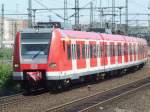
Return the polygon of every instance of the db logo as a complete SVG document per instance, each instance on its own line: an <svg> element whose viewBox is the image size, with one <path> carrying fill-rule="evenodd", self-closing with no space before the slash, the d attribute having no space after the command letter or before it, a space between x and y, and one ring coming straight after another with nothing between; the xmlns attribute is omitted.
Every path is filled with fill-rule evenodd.
<svg viewBox="0 0 150 112"><path fill-rule="evenodd" d="M38 67L38 65L36 64L31 64L31 69L37 69Z"/></svg>

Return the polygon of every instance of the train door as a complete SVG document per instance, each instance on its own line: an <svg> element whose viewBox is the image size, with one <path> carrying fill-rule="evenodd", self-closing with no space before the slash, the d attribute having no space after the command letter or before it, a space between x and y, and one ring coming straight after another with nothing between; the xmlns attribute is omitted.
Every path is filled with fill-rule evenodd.
<svg viewBox="0 0 150 112"><path fill-rule="evenodd" d="M138 61L138 44L136 42L136 61Z"/></svg>
<svg viewBox="0 0 150 112"><path fill-rule="evenodd" d="M77 68L80 69L81 69L86 67L85 56L85 45L83 41L77 41L76 43L77 57Z"/></svg>
<svg viewBox="0 0 150 112"><path fill-rule="evenodd" d="M131 43L129 45L129 50L130 48L129 52L130 58L130 62L132 62L133 58L132 56L133 54L132 50L133 52L133 47Z"/></svg>
<svg viewBox="0 0 150 112"><path fill-rule="evenodd" d="M144 59L144 52L145 48L144 50L144 45L142 45L142 50L143 48L142 53L142 59Z"/></svg>
<svg viewBox="0 0 150 112"><path fill-rule="evenodd" d="M122 47L121 51L122 55L122 61L123 65L125 61L124 60L124 43L122 41L121 47L122 45L121 49Z"/></svg>
<svg viewBox="0 0 150 112"><path fill-rule="evenodd" d="M89 53L90 55L89 46L89 42L87 40L85 43L85 52L86 58L85 56L86 60L86 66L87 70L90 70L90 58Z"/></svg>
<svg viewBox="0 0 150 112"><path fill-rule="evenodd" d="M104 66L104 61L105 63L104 58L104 43L102 42L100 42L100 48L101 54L100 55L101 59L100 57L100 62L101 66Z"/></svg>
<svg viewBox="0 0 150 112"><path fill-rule="evenodd" d="M127 63L128 61L128 44L126 43L124 43L124 62Z"/></svg>
<svg viewBox="0 0 150 112"><path fill-rule="evenodd" d="M105 62L104 59L104 43L103 42L99 42L99 57L100 67L103 71L105 69L104 62Z"/></svg>
<svg viewBox="0 0 150 112"><path fill-rule="evenodd" d="M136 44L134 42L134 61L136 61Z"/></svg>
<svg viewBox="0 0 150 112"><path fill-rule="evenodd" d="M115 64L115 47L113 42L111 42L110 45L110 64Z"/></svg>
<svg viewBox="0 0 150 112"><path fill-rule="evenodd" d="M97 65L97 60L96 47L96 42L92 41L89 42L90 48L90 67L96 67Z"/></svg>
<svg viewBox="0 0 150 112"><path fill-rule="evenodd" d="M72 53L72 67L73 73L76 73L77 69L77 64L76 57L77 59L76 48L76 43L73 39L72 41L72 46L71 47L72 51L71 49Z"/></svg>
<svg viewBox="0 0 150 112"><path fill-rule="evenodd" d="M71 47L71 41L63 41L63 46L64 50L66 53L67 61L66 59L65 66L66 64L65 69L66 70L72 70L72 59L71 50L72 52ZM64 70L64 68L61 69ZM66 49L66 50L65 51L65 49ZM65 59L64 58L64 60L65 60Z"/></svg>
<svg viewBox="0 0 150 112"><path fill-rule="evenodd" d="M101 53L100 48L100 44L98 40L96 43L96 47L97 59L97 67L100 67L100 55Z"/></svg>
<svg viewBox="0 0 150 112"><path fill-rule="evenodd" d="M104 43L104 47L103 45L104 49L104 65L107 66L108 64L108 54L107 56L108 51L107 44L109 43L105 42Z"/></svg>
<svg viewBox="0 0 150 112"><path fill-rule="evenodd" d="M141 54L140 49L140 45L138 43L138 60L140 60L140 52Z"/></svg>
<svg viewBox="0 0 150 112"><path fill-rule="evenodd" d="M122 48L121 43L118 43L117 46L118 51L117 49L118 52L118 64L122 63Z"/></svg>

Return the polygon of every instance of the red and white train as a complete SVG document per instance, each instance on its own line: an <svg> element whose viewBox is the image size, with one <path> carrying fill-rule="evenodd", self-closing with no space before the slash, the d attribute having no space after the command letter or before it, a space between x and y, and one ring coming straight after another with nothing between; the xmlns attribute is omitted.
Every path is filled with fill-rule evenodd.
<svg viewBox="0 0 150 112"><path fill-rule="evenodd" d="M30 89L33 87L44 86L45 88L49 84L55 87L60 87L69 83L74 80L85 80L90 77L98 78L105 73L116 71L124 71L133 67L143 67L146 62L148 58L148 45L145 39L120 35L103 34L99 33L89 32L76 31L57 29L25 29L24 31L18 32L16 36L14 49L13 70L13 79L21 82L26 89Z"/></svg>

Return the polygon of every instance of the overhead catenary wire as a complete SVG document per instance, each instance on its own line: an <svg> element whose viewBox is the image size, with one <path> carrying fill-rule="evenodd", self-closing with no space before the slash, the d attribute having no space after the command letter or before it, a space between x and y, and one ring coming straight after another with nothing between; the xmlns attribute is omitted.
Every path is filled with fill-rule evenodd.
<svg viewBox="0 0 150 112"><path fill-rule="evenodd" d="M52 13L61 19L65 20L64 19L61 15L57 14L59 13L54 12L51 10L49 10L49 8L45 5L39 1L37 0L33 0L36 2L40 5L46 9L50 12Z"/></svg>

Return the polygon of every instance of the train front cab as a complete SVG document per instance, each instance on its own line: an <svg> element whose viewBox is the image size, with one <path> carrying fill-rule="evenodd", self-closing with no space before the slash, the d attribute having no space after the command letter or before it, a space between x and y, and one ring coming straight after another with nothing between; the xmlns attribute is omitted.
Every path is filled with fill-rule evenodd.
<svg viewBox="0 0 150 112"><path fill-rule="evenodd" d="M14 49L14 53L13 70L13 79L18 81L22 86L23 88L29 91L32 89L37 89L41 87L46 87L46 77L47 65L50 47L51 42L52 34L50 30L39 30L38 32L33 29L27 29L23 31L18 33L16 37Z"/></svg>

